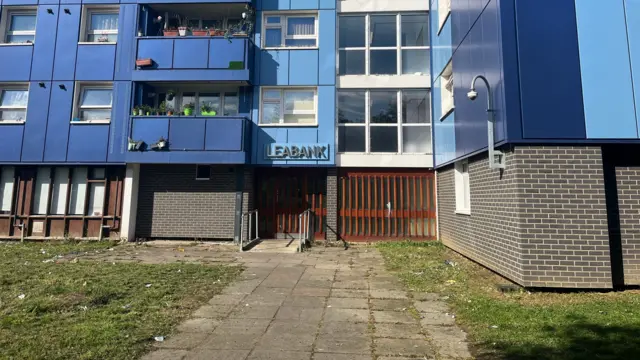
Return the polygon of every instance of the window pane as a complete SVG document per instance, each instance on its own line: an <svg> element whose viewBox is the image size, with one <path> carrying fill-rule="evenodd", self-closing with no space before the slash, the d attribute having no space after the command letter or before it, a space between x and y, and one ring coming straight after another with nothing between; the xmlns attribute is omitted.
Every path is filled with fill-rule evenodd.
<svg viewBox="0 0 640 360"><path fill-rule="evenodd" d="M75 168L73 171L73 177L71 186L71 190L69 208L69 214L78 215L82 215L84 212L84 206L86 195L87 179L87 168L81 167L83 168Z"/></svg>
<svg viewBox="0 0 640 360"><path fill-rule="evenodd" d="M365 126L338 126L338 152L365 152Z"/></svg>
<svg viewBox="0 0 640 360"><path fill-rule="evenodd" d="M314 124L316 120L315 119L315 115L313 114L285 114L284 119L284 123L287 124Z"/></svg>
<svg viewBox="0 0 640 360"><path fill-rule="evenodd" d="M427 126L404 126L402 132L403 130L403 153L431 153L431 128Z"/></svg>
<svg viewBox="0 0 640 360"><path fill-rule="evenodd" d="M51 182L50 175L50 167L40 167L37 169L35 190L34 199L32 213L40 215L46 214L47 208L47 202L49 194L49 190Z"/></svg>
<svg viewBox="0 0 640 360"><path fill-rule="evenodd" d="M109 14L101 14L95 13L91 15L91 30L118 30L118 14L113 13ZM195 26L198 25L196 20Z"/></svg>
<svg viewBox="0 0 640 360"><path fill-rule="evenodd" d="M217 20L202 20L202 28L205 29L216 29L220 27L220 22Z"/></svg>
<svg viewBox="0 0 640 360"><path fill-rule="evenodd" d="M81 106L111 106L112 100L112 89L85 89L82 98L81 102Z"/></svg>
<svg viewBox="0 0 640 360"><path fill-rule="evenodd" d="M428 15L401 15L401 25L402 29L401 36L401 46L429 46L429 34Z"/></svg>
<svg viewBox="0 0 640 360"><path fill-rule="evenodd" d="M0 212L5 213L10 212L12 207L12 200L14 185L14 167L2 167L0 175Z"/></svg>
<svg viewBox="0 0 640 360"><path fill-rule="evenodd" d="M233 116L238 114L239 101L238 94L236 93L225 93L224 100L224 116Z"/></svg>
<svg viewBox="0 0 640 360"><path fill-rule="evenodd" d="M397 91L370 91L370 122L374 124L378 123L397 123Z"/></svg>
<svg viewBox="0 0 640 360"><path fill-rule="evenodd" d="M65 209L66 197L68 186L68 182L69 168L55 168L54 180L53 191L52 195L50 213L57 215L63 215Z"/></svg>
<svg viewBox="0 0 640 360"><path fill-rule="evenodd" d="M282 45L281 40L282 42L282 30L279 28L276 29L272 28L268 28L267 30L266 28L265 46L270 47L277 47Z"/></svg>
<svg viewBox="0 0 640 360"><path fill-rule="evenodd" d="M309 47L316 46L316 40L314 39L285 39L285 45L288 46L292 46Z"/></svg>
<svg viewBox="0 0 640 360"><path fill-rule="evenodd" d="M397 52L396 50L370 50L370 74L374 75L387 74L397 74L397 60L396 56Z"/></svg>
<svg viewBox="0 0 640 360"><path fill-rule="evenodd" d="M312 111L315 109L314 102L314 91L284 91L285 103L285 111L295 111L299 110Z"/></svg>
<svg viewBox="0 0 640 360"><path fill-rule="evenodd" d="M279 24L280 22L280 16L268 16L266 19L268 24Z"/></svg>
<svg viewBox="0 0 640 360"><path fill-rule="evenodd" d="M397 153L398 149L398 128L395 126L370 126L370 152L378 152Z"/></svg>
<svg viewBox="0 0 640 360"><path fill-rule="evenodd" d="M82 110L80 113L80 119L83 120L110 120L111 116L111 110Z"/></svg>
<svg viewBox="0 0 640 360"><path fill-rule="evenodd" d="M365 74L365 50L339 50L339 75L354 75Z"/></svg>
<svg viewBox="0 0 640 360"><path fill-rule="evenodd" d="M36 21L36 15L19 15L11 15L10 26L9 31L35 31Z"/></svg>
<svg viewBox="0 0 640 360"><path fill-rule="evenodd" d="M264 103L262 107L262 124L276 124L280 123L280 103Z"/></svg>
<svg viewBox="0 0 640 360"><path fill-rule="evenodd" d="M4 111L0 110L0 120L6 120L21 121L26 120L26 111L22 110L18 110Z"/></svg>
<svg viewBox="0 0 640 360"><path fill-rule="evenodd" d="M220 93L207 93L205 94L200 94L200 113L204 112L202 109L203 105L207 105L210 109L208 112L213 115L219 115L220 109Z"/></svg>
<svg viewBox="0 0 640 360"><path fill-rule="evenodd" d="M105 184L101 183L91 183L90 186L90 192L89 207L86 215L93 216L101 216L103 212L105 187Z"/></svg>
<svg viewBox="0 0 640 360"><path fill-rule="evenodd" d="M188 26L191 28L199 28L200 24L200 20L198 19L188 19Z"/></svg>
<svg viewBox="0 0 640 360"><path fill-rule="evenodd" d="M28 102L28 90L3 90L0 97L0 107L26 107Z"/></svg>
<svg viewBox="0 0 640 360"><path fill-rule="evenodd" d="M370 47L395 47L397 43L396 34L397 27L396 22L396 15L370 15Z"/></svg>
<svg viewBox="0 0 640 360"><path fill-rule="evenodd" d="M338 91L338 119L339 123L365 123L365 110L366 106L365 101L365 91Z"/></svg>
<svg viewBox="0 0 640 360"><path fill-rule="evenodd" d="M429 51L426 49L416 49L412 50L402 50L402 74L410 74L427 75L429 72Z"/></svg>
<svg viewBox="0 0 640 360"><path fill-rule="evenodd" d="M315 17L288 17L287 20L287 35L315 35Z"/></svg>
<svg viewBox="0 0 640 360"><path fill-rule="evenodd" d="M339 16L339 48L352 47L365 47L366 34L365 33L365 16Z"/></svg>
<svg viewBox="0 0 640 360"><path fill-rule="evenodd" d="M263 95L264 99L272 99L277 100L279 101L281 97L281 91L279 90L267 90L263 92Z"/></svg>
<svg viewBox="0 0 640 360"><path fill-rule="evenodd" d="M195 107L196 101L196 94L193 92L186 92L182 94L182 109L179 110L184 110L184 106L187 104L193 104Z"/></svg>
<svg viewBox="0 0 640 360"><path fill-rule="evenodd" d="M6 43L25 43L29 42L33 43L36 36L32 35L8 35L6 41Z"/></svg>
<svg viewBox="0 0 640 360"><path fill-rule="evenodd" d="M403 123L430 123L430 103L429 92L426 90L404 90L402 93L402 115Z"/></svg>
<svg viewBox="0 0 640 360"><path fill-rule="evenodd" d="M117 34L88 34L87 37L87 42L117 42Z"/></svg>

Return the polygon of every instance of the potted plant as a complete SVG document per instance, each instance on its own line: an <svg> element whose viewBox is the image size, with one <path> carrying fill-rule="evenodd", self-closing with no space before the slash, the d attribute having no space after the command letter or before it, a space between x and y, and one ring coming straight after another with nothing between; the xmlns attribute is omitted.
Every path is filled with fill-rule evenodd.
<svg viewBox="0 0 640 360"><path fill-rule="evenodd" d="M166 112L168 116L173 116L174 111L173 107L172 107L168 105L166 107Z"/></svg>
<svg viewBox="0 0 640 360"><path fill-rule="evenodd" d="M165 115L167 111L167 106L166 101L162 101L159 105L158 109L159 113L158 115Z"/></svg>
<svg viewBox="0 0 640 360"><path fill-rule="evenodd" d="M158 141L154 144L151 145L151 149L154 150L162 150L166 149L168 145L168 141L164 137L160 137Z"/></svg>
<svg viewBox="0 0 640 360"><path fill-rule="evenodd" d="M201 115L210 116L216 116L217 114L215 110L213 110L211 106L205 102L202 102L200 107L200 111Z"/></svg>
<svg viewBox="0 0 640 360"><path fill-rule="evenodd" d="M185 116L190 116L193 114L194 104L192 103L188 103L183 106L183 111Z"/></svg>
<svg viewBox="0 0 640 360"><path fill-rule="evenodd" d="M143 105L143 107L142 105L144 113L146 116L150 116L152 111L152 108L151 107L147 105Z"/></svg>
<svg viewBox="0 0 640 360"><path fill-rule="evenodd" d="M168 28L163 30L163 35L166 37L173 37L178 36L178 29L174 28Z"/></svg>
<svg viewBox="0 0 640 360"><path fill-rule="evenodd" d="M187 32L189 28L186 26L179 26L178 29L178 35L182 37L187 35Z"/></svg>
<svg viewBox="0 0 640 360"><path fill-rule="evenodd" d="M208 30L206 29L194 28L196 29L192 29L191 32L193 36L207 36L208 34Z"/></svg>
<svg viewBox="0 0 640 360"><path fill-rule="evenodd" d="M132 115L135 116L140 116L141 114L141 110L140 106L134 106L133 110L132 111Z"/></svg>
<svg viewBox="0 0 640 360"><path fill-rule="evenodd" d="M166 95L167 101L172 101L174 98L176 94L177 93L173 90L168 90Z"/></svg>
<svg viewBox="0 0 640 360"><path fill-rule="evenodd" d="M224 30L217 28L213 29L210 29L209 32L211 36L224 36L225 32Z"/></svg>
<svg viewBox="0 0 640 360"><path fill-rule="evenodd" d="M152 114L157 116L161 115L159 108L153 108L152 110Z"/></svg>

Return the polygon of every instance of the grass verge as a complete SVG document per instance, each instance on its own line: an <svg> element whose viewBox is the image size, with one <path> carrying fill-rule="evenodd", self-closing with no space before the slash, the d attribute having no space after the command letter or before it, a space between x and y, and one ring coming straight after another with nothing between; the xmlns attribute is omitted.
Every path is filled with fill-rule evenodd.
<svg viewBox="0 0 640 360"><path fill-rule="evenodd" d="M154 336L169 335L173 327L235 278L241 270L236 267L190 264L164 264L158 265L94 262L79 260L57 262L57 255L109 250L114 244L106 242L56 243L0 244L0 358L29 359L135 359L145 352L153 341Z"/></svg>
<svg viewBox="0 0 640 360"><path fill-rule="evenodd" d="M640 359L640 291L633 291L600 293L596 292L529 292L525 290L502 294L495 285L507 283L504 279L435 242L424 243L398 242L377 244L384 257L388 268L399 276L412 291L440 293L449 303L456 315L456 321L467 330L473 343L475 355L481 359L561 359L565 360L590 359ZM453 261L453 265L446 264L444 260Z"/></svg>

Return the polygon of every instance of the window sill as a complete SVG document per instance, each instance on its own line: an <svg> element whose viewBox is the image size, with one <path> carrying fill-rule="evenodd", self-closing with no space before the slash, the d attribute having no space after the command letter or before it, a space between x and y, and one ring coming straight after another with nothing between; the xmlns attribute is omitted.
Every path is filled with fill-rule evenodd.
<svg viewBox="0 0 640 360"><path fill-rule="evenodd" d="M116 42L78 42L78 45L115 45L118 43Z"/></svg>
<svg viewBox="0 0 640 360"><path fill-rule="evenodd" d="M441 122L445 120L455 109L454 105L453 107L450 108L446 110L440 118L440 120Z"/></svg>
<svg viewBox="0 0 640 360"><path fill-rule="evenodd" d="M260 50L318 50L318 46L313 46L315 47L264 47Z"/></svg>
<svg viewBox="0 0 640 360"><path fill-rule="evenodd" d="M78 121L71 121L70 123L73 125L83 125L102 124L110 124L110 120L82 120Z"/></svg>
<svg viewBox="0 0 640 360"><path fill-rule="evenodd" d="M0 46L32 46L35 44L33 43L0 43Z"/></svg>
<svg viewBox="0 0 640 360"><path fill-rule="evenodd" d="M257 124L261 127L316 127L319 125L316 123L312 124Z"/></svg>
<svg viewBox="0 0 640 360"><path fill-rule="evenodd" d="M12 125L21 124L25 124L26 121L24 120L0 120L0 125Z"/></svg>
<svg viewBox="0 0 640 360"><path fill-rule="evenodd" d="M463 215L470 216L471 214L470 209L456 209L455 212L455 214L459 215Z"/></svg>

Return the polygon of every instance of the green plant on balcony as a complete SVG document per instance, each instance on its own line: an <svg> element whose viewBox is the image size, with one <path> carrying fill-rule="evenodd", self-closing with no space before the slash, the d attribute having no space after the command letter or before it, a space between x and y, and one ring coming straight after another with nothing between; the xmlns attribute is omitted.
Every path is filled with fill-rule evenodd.
<svg viewBox="0 0 640 360"><path fill-rule="evenodd" d="M159 115L163 115L167 113L167 106L166 101L162 101L159 105L158 109L159 113Z"/></svg>
<svg viewBox="0 0 640 360"><path fill-rule="evenodd" d="M225 39L229 40L231 43L230 36L245 36L252 37L255 23L255 9L249 4L245 4L245 10L242 14L242 18L239 23L226 29L224 35Z"/></svg>
<svg viewBox="0 0 640 360"><path fill-rule="evenodd" d="M141 116L143 115L143 111L141 107L142 106L134 106L133 110L132 111L132 115L135 116Z"/></svg>
<svg viewBox="0 0 640 360"><path fill-rule="evenodd" d="M185 116L191 116L193 113L194 108L194 104L192 103L188 103L183 106L183 111Z"/></svg>
<svg viewBox="0 0 640 360"><path fill-rule="evenodd" d="M200 114L206 116L215 116L218 114L217 113L208 103L204 102L202 102L200 108Z"/></svg>

